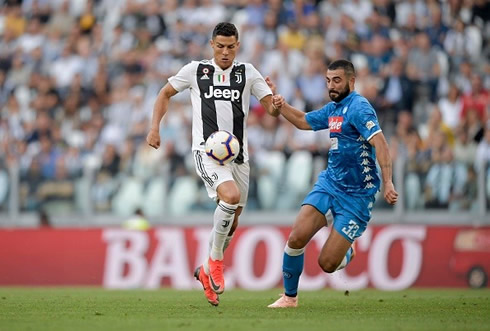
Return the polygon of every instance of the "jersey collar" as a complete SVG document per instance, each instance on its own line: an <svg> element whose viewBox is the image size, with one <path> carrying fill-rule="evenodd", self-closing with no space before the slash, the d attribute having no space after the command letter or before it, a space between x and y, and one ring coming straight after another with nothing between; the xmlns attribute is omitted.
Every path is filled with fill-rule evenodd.
<svg viewBox="0 0 490 331"><path fill-rule="evenodd" d="M354 95L357 95L357 92L355 91L353 91L341 101L337 103L335 102L334 102L336 106L343 106L347 104Z"/></svg>
<svg viewBox="0 0 490 331"><path fill-rule="evenodd" d="M228 68L224 70L218 65L216 63L213 57L211 60L212 65L218 70L215 70L215 72L219 72L219 71L223 72L227 72L231 71L234 66L236 62L237 61L233 61L232 65Z"/></svg>

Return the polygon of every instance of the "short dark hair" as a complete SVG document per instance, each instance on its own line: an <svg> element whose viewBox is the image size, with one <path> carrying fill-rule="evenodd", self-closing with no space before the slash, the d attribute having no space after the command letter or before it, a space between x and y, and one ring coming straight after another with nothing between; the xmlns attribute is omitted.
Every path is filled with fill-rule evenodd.
<svg viewBox="0 0 490 331"><path fill-rule="evenodd" d="M355 75L355 69L353 64L349 61L344 59L334 61L328 65L328 70L332 70L343 69L346 75L349 76Z"/></svg>
<svg viewBox="0 0 490 331"><path fill-rule="evenodd" d="M238 41L239 36L238 31L235 25L231 23L227 22L221 22L216 25L213 31L212 35L212 39L216 39L214 38L219 35L230 37L228 36L235 36Z"/></svg>

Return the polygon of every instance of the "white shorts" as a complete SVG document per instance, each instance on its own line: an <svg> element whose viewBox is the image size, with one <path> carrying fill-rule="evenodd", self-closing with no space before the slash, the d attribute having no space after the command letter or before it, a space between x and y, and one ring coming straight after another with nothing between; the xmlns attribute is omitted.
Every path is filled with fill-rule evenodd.
<svg viewBox="0 0 490 331"><path fill-rule="evenodd" d="M248 162L244 162L243 164L238 164L234 162L224 165L220 165L216 163L205 154L205 152L197 150L193 151L195 164L196 168L196 172L203 181L206 187L209 197L215 200L217 199L217 188L221 183L232 180L236 183L240 192L240 199L239 206L243 207L246 204L248 196L250 167Z"/></svg>

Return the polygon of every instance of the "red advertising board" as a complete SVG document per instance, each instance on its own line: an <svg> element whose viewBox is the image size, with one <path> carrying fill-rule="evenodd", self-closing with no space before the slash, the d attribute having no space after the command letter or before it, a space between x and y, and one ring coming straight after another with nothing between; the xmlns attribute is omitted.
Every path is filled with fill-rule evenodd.
<svg viewBox="0 0 490 331"><path fill-rule="evenodd" d="M162 227L147 231L136 231L114 228L92 229L48 229L0 230L0 286L92 285L110 288L155 288L166 286L183 289L199 288L199 283L194 280L192 272L206 257L210 227ZM333 274L325 274L317 264L318 253L328 235L328 229L321 230L308 245L305 256L305 267L300 283L301 289L312 290L327 287L352 290L373 287L386 290L397 290L409 287L467 287L467 275L474 269L490 275L490 227L479 228L439 226L418 226L391 225L369 227L357 243L357 254L355 260L345 269ZM228 288L238 287L253 290L260 290L280 286L282 278L281 269L283 250L289 231L289 227L265 226L238 228L232 243L225 254L225 276Z"/></svg>

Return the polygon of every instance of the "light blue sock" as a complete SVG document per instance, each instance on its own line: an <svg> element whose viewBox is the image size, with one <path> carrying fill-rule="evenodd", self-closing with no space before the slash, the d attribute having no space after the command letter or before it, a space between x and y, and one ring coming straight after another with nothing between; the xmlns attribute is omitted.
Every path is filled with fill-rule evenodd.
<svg viewBox="0 0 490 331"><path fill-rule="evenodd" d="M351 247L350 247L346 254L347 264L349 264L351 260L351 257L353 252L353 248Z"/></svg>
<svg viewBox="0 0 490 331"><path fill-rule="evenodd" d="M285 290L285 295L292 297L296 297L298 288L299 280L301 274L303 269L304 263L304 248L300 249L292 249L287 244L284 251L283 262L283 282Z"/></svg>

